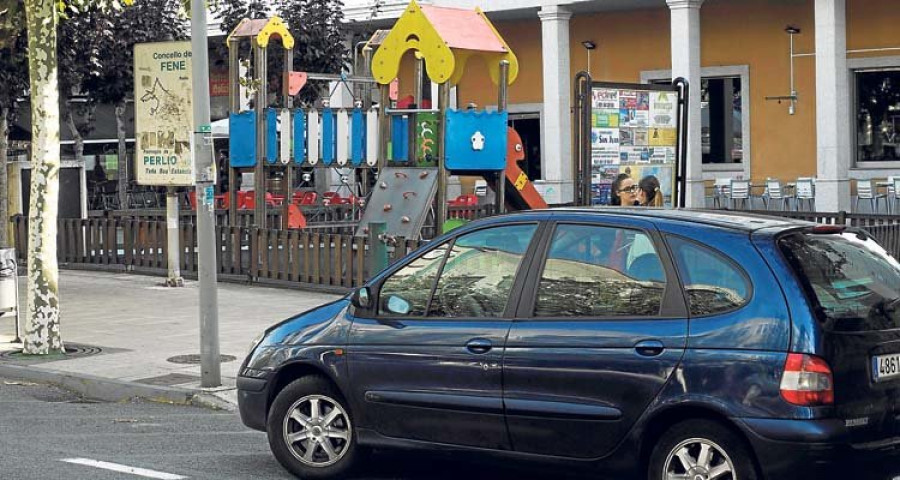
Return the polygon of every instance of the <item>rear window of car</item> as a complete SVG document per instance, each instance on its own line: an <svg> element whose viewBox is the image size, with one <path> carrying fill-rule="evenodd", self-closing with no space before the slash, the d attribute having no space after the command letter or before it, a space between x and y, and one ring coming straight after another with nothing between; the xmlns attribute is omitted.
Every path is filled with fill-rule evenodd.
<svg viewBox="0 0 900 480"><path fill-rule="evenodd" d="M796 232L780 238L779 245L803 284L818 315L824 323L827 330L847 332L874 331L900 329L900 264L870 237L861 232L840 230L817 233L813 231Z"/></svg>

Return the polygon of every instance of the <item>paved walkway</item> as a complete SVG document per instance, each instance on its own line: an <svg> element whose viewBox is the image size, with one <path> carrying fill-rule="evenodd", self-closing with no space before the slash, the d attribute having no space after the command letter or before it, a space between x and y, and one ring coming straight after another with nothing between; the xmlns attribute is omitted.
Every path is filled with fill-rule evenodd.
<svg viewBox="0 0 900 480"><path fill-rule="evenodd" d="M22 359L8 352L22 347L12 342L15 336L14 320L11 315L0 316L0 373L18 372L20 376L38 380L42 379L74 388L89 396L106 397L152 396L173 402L181 393L214 395L223 407L233 406L236 396L234 392L235 377L252 339L269 326L281 320L337 298L333 295L300 291L221 283L218 288L220 345L221 354L236 358L221 364L223 388L204 391L200 389L200 364L173 363L170 358L187 355L199 355L198 283L189 281L184 288L161 287L162 278L140 275L64 270L60 279L62 314L61 329L64 343L69 347L99 347L102 353L90 355L75 355L39 361ZM25 277L20 277L20 308L25 311Z"/></svg>

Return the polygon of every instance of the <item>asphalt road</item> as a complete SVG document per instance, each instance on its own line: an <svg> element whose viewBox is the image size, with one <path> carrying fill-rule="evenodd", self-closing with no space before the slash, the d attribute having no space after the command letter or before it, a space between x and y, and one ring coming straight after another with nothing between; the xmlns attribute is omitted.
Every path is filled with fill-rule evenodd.
<svg viewBox="0 0 900 480"><path fill-rule="evenodd" d="M57 388L0 378L0 478L7 480L41 480L52 478L105 480L155 478L178 480L182 478L219 480L242 479L291 479L270 454L264 433L249 430L242 425L236 414L197 408L142 402L112 404L89 401ZM516 470L478 459L416 453L382 453L375 456L356 480L399 480L504 479L529 480L566 478L563 472L553 469L537 471L531 466L516 465ZM116 471L130 468L145 469L138 475Z"/></svg>

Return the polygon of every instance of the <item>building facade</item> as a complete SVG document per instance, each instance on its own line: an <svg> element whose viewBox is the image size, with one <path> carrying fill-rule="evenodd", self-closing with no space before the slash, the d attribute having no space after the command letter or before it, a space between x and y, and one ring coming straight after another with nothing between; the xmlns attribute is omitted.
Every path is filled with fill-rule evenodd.
<svg viewBox="0 0 900 480"><path fill-rule="evenodd" d="M850 210L855 179L883 179L900 174L900 14L896 0L422 0L427 4L450 7L480 8L488 14L519 59L520 75L509 91L511 119L519 123L531 154L527 170L550 203L566 203L573 199L573 140L572 130L573 78L578 71L589 71L595 81L638 83L666 82L675 77L685 77L691 86L688 146L688 206L705 206L705 193L714 179L743 178L759 183L773 177L789 183L802 176L816 178L816 208L821 211ZM347 21L384 28L400 15L407 1L345 0ZM496 105L496 89L475 62L456 87L456 104Z"/></svg>

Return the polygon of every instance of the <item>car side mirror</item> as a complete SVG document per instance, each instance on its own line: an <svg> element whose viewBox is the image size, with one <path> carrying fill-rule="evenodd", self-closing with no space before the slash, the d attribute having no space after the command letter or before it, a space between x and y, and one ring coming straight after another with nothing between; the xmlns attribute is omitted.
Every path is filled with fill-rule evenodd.
<svg viewBox="0 0 900 480"><path fill-rule="evenodd" d="M387 298L386 303L386 309L391 313L402 315L407 315L409 312L411 307L408 301L396 295L392 295Z"/></svg>
<svg viewBox="0 0 900 480"><path fill-rule="evenodd" d="M367 309L371 308L372 304L371 297L371 292L369 287L361 287L354 292L351 297L351 303L356 307L362 309Z"/></svg>

